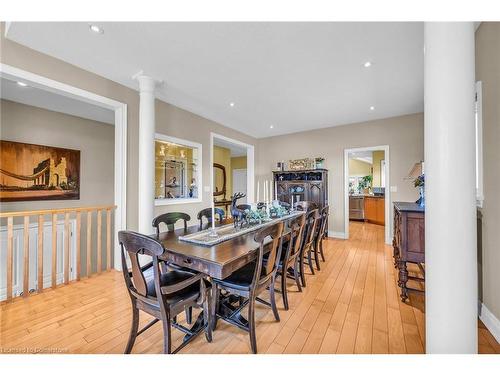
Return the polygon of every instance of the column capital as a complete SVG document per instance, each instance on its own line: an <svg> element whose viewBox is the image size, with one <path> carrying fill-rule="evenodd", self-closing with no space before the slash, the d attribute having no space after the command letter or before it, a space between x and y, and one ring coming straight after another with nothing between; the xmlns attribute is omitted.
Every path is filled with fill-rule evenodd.
<svg viewBox="0 0 500 375"><path fill-rule="evenodd" d="M139 91L142 93L154 93L157 86L162 84L164 82L160 80L158 80L148 75L144 74L145 73L141 70L132 76L133 79L138 81L139 85Z"/></svg>

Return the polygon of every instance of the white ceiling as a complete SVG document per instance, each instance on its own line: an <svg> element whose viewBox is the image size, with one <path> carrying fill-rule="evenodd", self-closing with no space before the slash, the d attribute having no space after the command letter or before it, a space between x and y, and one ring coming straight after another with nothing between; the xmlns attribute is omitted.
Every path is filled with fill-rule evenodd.
<svg viewBox="0 0 500 375"><path fill-rule="evenodd" d="M247 149L244 147L230 142L219 138L214 138L214 145L216 146L223 147L229 149L231 153L231 157L247 156Z"/></svg>
<svg viewBox="0 0 500 375"><path fill-rule="evenodd" d="M29 86L25 87L20 86L15 82L4 78L0 78L0 98L32 106L83 118L114 125L114 112L110 110L70 98L37 88Z"/></svg>
<svg viewBox="0 0 500 375"><path fill-rule="evenodd" d="M90 33L88 23L66 22L13 22L8 29L7 38L133 88L137 89L137 84L131 77L140 70L164 82L158 91L158 98L202 116L256 137L262 137L383 118L423 111L423 23L396 23L385 22L365 23L336 22L320 23L198 23L138 22L98 23L104 30L103 34ZM366 61L372 61L371 68L363 68Z"/></svg>
<svg viewBox="0 0 500 375"><path fill-rule="evenodd" d="M373 164L373 151L358 151L354 152L350 152L349 154L349 158L353 159L370 164Z"/></svg>

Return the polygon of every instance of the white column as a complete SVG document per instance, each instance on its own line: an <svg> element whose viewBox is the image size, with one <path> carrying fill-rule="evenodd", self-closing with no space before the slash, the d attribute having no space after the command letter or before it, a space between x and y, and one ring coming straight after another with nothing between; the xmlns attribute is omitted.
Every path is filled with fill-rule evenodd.
<svg viewBox="0 0 500 375"><path fill-rule="evenodd" d="M475 57L474 42L474 27L472 22L459 22L439 23L427 22L425 26L425 62L424 66L425 84L425 175L426 213L425 219L426 297L426 353L477 353L477 306L478 300L475 183L475 133L473 108L474 104Z"/></svg>
<svg viewBox="0 0 500 375"><path fill-rule="evenodd" d="M154 189L155 167L154 151L155 129L155 93L154 95L156 81L152 78L144 75L138 75L137 79L139 83L140 93L139 133L139 171L138 176L139 182L138 195L139 232L147 234L152 234L152 220L154 216Z"/></svg>

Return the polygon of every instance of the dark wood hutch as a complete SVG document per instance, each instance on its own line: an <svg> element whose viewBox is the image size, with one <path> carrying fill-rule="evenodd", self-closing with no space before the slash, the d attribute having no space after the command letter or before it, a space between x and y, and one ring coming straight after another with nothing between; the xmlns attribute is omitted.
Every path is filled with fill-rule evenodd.
<svg viewBox="0 0 500 375"><path fill-rule="evenodd" d="M278 200L291 203L292 197L294 202L303 201L312 201L318 204L321 208L328 205L328 170L324 169L315 169L313 170L289 171L274 171L273 176L274 186L277 187Z"/></svg>

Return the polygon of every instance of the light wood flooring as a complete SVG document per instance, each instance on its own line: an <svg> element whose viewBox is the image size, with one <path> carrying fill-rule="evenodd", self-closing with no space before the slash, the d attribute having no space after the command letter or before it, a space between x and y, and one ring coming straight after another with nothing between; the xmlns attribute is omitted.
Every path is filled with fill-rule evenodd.
<svg viewBox="0 0 500 375"><path fill-rule="evenodd" d="M384 227L370 224L350 223L351 240L329 239L325 241L326 261L315 275L307 275L307 286L301 294L290 280L290 310L284 311L280 297L279 302L281 321L275 322L271 310L262 305L257 308L257 333L259 353L423 353L425 345L424 296L411 295L408 303L402 303L399 298L392 258L391 247L384 244ZM130 304L121 273L112 271L23 299L19 298L10 303L0 305L0 353L42 352L47 353L122 353L127 341L131 318ZM248 333L220 321L211 344L201 334L180 353L250 353ZM137 339L132 353L162 353L162 332L158 323ZM500 353L500 346L484 326L479 322L479 353ZM174 347L182 341L181 332L173 330ZM149 321L149 317L141 313L142 325Z"/></svg>

